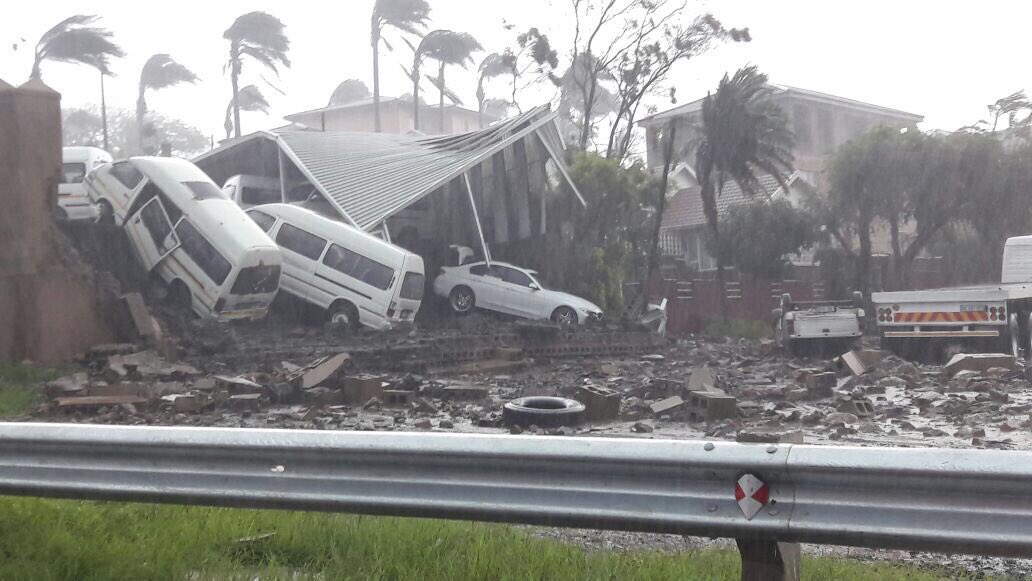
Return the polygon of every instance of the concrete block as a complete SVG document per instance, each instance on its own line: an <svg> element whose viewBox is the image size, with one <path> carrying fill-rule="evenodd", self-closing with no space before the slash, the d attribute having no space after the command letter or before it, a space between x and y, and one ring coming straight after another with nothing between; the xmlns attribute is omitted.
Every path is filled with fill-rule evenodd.
<svg viewBox="0 0 1032 581"><path fill-rule="evenodd" d="M689 397L689 416L692 421L704 421L708 423L735 417L737 409L735 397L723 392L713 391L700 391L691 393Z"/></svg>
<svg viewBox="0 0 1032 581"><path fill-rule="evenodd" d="M386 383L382 376L368 375L344 377L342 390L345 402L356 403L364 403L370 399L376 397L382 399Z"/></svg>
<svg viewBox="0 0 1032 581"><path fill-rule="evenodd" d="M577 387L576 399L585 405L586 418L590 421L608 421L616 419L619 415L622 397L619 393L611 389L599 386L582 385Z"/></svg>

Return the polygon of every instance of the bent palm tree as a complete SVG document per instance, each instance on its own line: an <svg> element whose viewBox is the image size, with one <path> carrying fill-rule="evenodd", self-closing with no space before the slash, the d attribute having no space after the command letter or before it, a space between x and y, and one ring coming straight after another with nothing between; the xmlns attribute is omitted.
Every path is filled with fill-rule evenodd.
<svg viewBox="0 0 1032 581"><path fill-rule="evenodd" d="M465 67L472 62L472 53L481 50L481 46L471 34L446 30L434 30L426 35L415 49L413 67L411 71L411 77L413 81L413 109L414 129L419 130L419 90L420 68L424 60L429 59L437 60L439 67L437 79L431 79L440 91L440 129L444 133L444 98L447 91L445 84L445 69L447 65L459 65Z"/></svg>
<svg viewBox="0 0 1032 581"><path fill-rule="evenodd" d="M708 94L703 101L701 112L701 123L696 128L698 135L691 145L694 151L696 176L700 184L704 214L715 241L714 248L720 248L718 198L728 180L734 181L746 195L754 195L762 190L761 175L768 174L783 188L787 190L786 175L792 168L793 133L788 129L784 111L769 99L771 91L766 78L754 65L736 71L733 77L724 76L715 94ZM720 252L715 252L719 282L723 283L725 266Z"/></svg>
<svg viewBox="0 0 1032 581"><path fill-rule="evenodd" d="M238 95L237 102L240 110L245 111L268 113L270 105L258 87L252 84L241 88ZM233 101L231 100L227 105L224 126L226 133L226 140L232 136L233 124Z"/></svg>
<svg viewBox="0 0 1032 581"><path fill-rule="evenodd" d="M45 60L82 64L105 69L109 58L119 58L124 56L124 51L111 41L112 33L104 28L93 26L100 18L95 15L74 15L62 21L43 34L35 48L33 65L30 78L41 79L41 65Z"/></svg>
<svg viewBox="0 0 1032 581"><path fill-rule="evenodd" d="M495 77L511 73L515 65L515 61L511 54L507 54L491 53L484 58L478 68L478 81L476 95L478 103L478 124L480 128L484 128L484 121L485 105L487 100L484 85L485 80Z"/></svg>
<svg viewBox="0 0 1032 581"><path fill-rule="evenodd" d="M379 47L385 27L389 26L410 34L418 35L429 17L430 8L426 0L376 0L371 19L371 32L370 39L373 51L373 88L374 110L374 128L376 132L381 132L379 76ZM384 40L390 51L392 46Z"/></svg>
<svg viewBox="0 0 1032 581"><path fill-rule="evenodd" d="M225 31L224 38L230 42L230 52L228 64L231 76L233 120L235 136L241 136L239 92L239 78L245 55L277 73L279 64L289 68L290 61L287 55L289 48L289 41L284 32L285 25L277 18L265 12L256 11L242 15L236 19L231 27Z"/></svg>
<svg viewBox="0 0 1032 581"><path fill-rule="evenodd" d="M146 94L147 89L156 90L167 88L182 83L194 83L199 79L193 72L177 62L168 54L159 53L151 56L144 65L141 71L136 108L136 114L138 138L137 145L140 151L143 151L144 127L144 122L147 111Z"/></svg>

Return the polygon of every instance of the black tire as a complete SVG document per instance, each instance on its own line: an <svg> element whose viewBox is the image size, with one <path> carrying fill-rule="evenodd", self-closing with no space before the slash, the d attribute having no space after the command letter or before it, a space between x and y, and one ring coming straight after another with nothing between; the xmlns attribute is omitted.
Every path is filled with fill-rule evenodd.
<svg viewBox="0 0 1032 581"><path fill-rule="evenodd" d="M97 214L96 223L104 225L114 225L114 216L113 209L109 201L101 199L97 204Z"/></svg>
<svg viewBox="0 0 1032 581"><path fill-rule="evenodd" d="M1022 354L1022 347L1023 343L1018 313L1010 313L1008 316L1008 324L1006 341L1004 345L1005 352L1012 354L1016 359L1020 359Z"/></svg>
<svg viewBox="0 0 1032 581"><path fill-rule="evenodd" d="M503 421L508 426L517 425L524 428L534 425L544 428L578 425L583 422L585 413L585 405L577 401L566 398L541 396L514 399L503 406Z"/></svg>
<svg viewBox="0 0 1032 581"><path fill-rule="evenodd" d="M62 207L60 205L56 205L53 210L53 216L56 222L67 222L69 219L67 211Z"/></svg>
<svg viewBox="0 0 1032 581"><path fill-rule="evenodd" d="M339 301L330 306L328 315L328 319L331 325L337 326L353 330L357 330L360 326L359 314L357 308L349 302L345 301Z"/></svg>
<svg viewBox="0 0 1032 581"><path fill-rule="evenodd" d="M174 310L180 310L190 312L192 311L192 294L188 286L182 281L177 279L172 281L168 287L166 299L167 304Z"/></svg>
<svg viewBox="0 0 1032 581"><path fill-rule="evenodd" d="M453 288L449 295L449 304L452 310L458 314L466 314L472 311L475 306L476 299L473 290L466 286L461 285Z"/></svg>
<svg viewBox="0 0 1032 581"><path fill-rule="evenodd" d="M577 313L572 308L564 306L560 306L554 310L551 316L552 321L562 326L566 326L577 325L579 321Z"/></svg>

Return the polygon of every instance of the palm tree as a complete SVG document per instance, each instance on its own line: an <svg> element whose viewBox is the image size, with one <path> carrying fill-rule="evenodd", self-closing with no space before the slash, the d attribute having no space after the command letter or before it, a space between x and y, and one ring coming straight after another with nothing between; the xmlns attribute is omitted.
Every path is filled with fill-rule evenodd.
<svg viewBox="0 0 1032 581"><path fill-rule="evenodd" d="M484 122L485 104L487 99L484 87L485 80L491 78L511 73L515 63L511 54L507 54L491 53L484 58L478 68L478 81L476 95L478 103L478 124L480 128L484 128Z"/></svg>
<svg viewBox="0 0 1032 581"><path fill-rule="evenodd" d="M439 63L438 77L431 79L440 91L440 130L444 133L444 98L447 91L445 84L445 69L447 65L459 65L465 67L472 62L472 53L481 50L481 46L471 34L446 30L434 30L427 34L420 42L414 51L414 60L411 75L413 82L413 111L414 129L419 131L419 90L420 68L424 60L429 59L435 60Z"/></svg>
<svg viewBox="0 0 1032 581"><path fill-rule="evenodd" d="M167 88L182 83L194 83L199 79L196 75L184 66L178 63L168 54L159 53L151 56L146 62L141 70L136 107L136 114L138 137L137 147L143 152L144 122L147 111L147 106L145 97L147 89L156 90Z"/></svg>
<svg viewBox="0 0 1032 581"><path fill-rule="evenodd" d="M381 132L379 74L379 46L384 28L390 26L408 34L419 35L429 17L430 8L426 0L376 0L371 19L371 34L370 38L373 51L373 87L374 109L374 128L376 132ZM389 50L392 46L384 40Z"/></svg>
<svg viewBox="0 0 1032 581"><path fill-rule="evenodd" d="M701 123L696 128L697 136L691 143L697 180L700 185L704 213L715 242L714 247L719 248L719 220L717 197L729 180L734 181L746 195L755 195L762 190L760 176L766 174L774 178L781 187L787 190L786 176L792 169L793 134L789 131L783 110L769 99L771 89L767 83L767 77L754 66L749 66L737 71L733 77L723 76L715 94L708 94L703 101L701 112ZM723 257L720 252L715 252L719 282L723 283L724 277Z"/></svg>
<svg viewBox="0 0 1032 581"><path fill-rule="evenodd" d="M105 70L109 58L120 58L125 55L124 51L110 40L112 33L104 28L92 26L100 18L95 15L75 15L65 19L44 33L35 47L34 60L30 78L41 79L41 65L45 60L83 64L99 68L103 66Z"/></svg>
<svg viewBox="0 0 1032 581"><path fill-rule="evenodd" d="M268 113L270 105L258 87L252 84L244 87L240 89L237 100L240 110L245 111ZM230 138L234 127L232 114L234 102L231 100L227 105L224 126L226 133L226 139Z"/></svg>
<svg viewBox="0 0 1032 581"><path fill-rule="evenodd" d="M225 31L224 36L230 43L230 52L228 64L231 76L233 119L235 134L238 138L241 134L239 92L239 76L242 69L243 57L247 56L277 73L278 64L289 68L290 63L287 53L289 49L289 41L284 32L285 25L277 18L265 12L256 11L242 15L236 19L231 27Z"/></svg>

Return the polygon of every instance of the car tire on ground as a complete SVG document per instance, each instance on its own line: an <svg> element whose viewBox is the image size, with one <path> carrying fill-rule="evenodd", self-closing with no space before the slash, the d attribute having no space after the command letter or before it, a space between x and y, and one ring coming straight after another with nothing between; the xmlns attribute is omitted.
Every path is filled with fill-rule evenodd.
<svg viewBox="0 0 1032 581"><path fill-rule="evenodd" d="M330 307L328 315L330 324L338 327L350 329L358 329L360 325L359 315L356 307L348 301L338 301Z"/></svg>
<svg viewBox="0 0 1032 581"><path fill-rule="evenodd" d="M475 294L471 288L461 285L453 288L449 295L449 304L453 311L459 314L465 314L471 312L475 305Z"/></svg>
<svg viewBox="0 0 1032 581"><path fill-rule="evenodd" d="M578 317L576 312L571 307L562 306L555 309L552 314L551 319L554 322L562 326L575 325L578 323Z"/></svg>
<svg viewBox="0 0 1032 581"><path fill-rule="evenodd" d="M548 428L577 425L583 422L585 411L585 405L573 399L556 397L538 396L514 399L503 406L503 420L507 426L517 425L524 428L533 425L544 428Z"/></svg>
<svg viewBox="0 0 1032 581"><path fill-rule="evenodd" d="M183 281L176 279L169 284L167 291L166 300L168 304L172 309L190 312L192 308L192 294L188 286Z"/></svg>
<svg viewBox="0 0 1032 581"><path fill-rule="evenodd" d="M64 208L58 205L53 208L53 216L56 221L61 222L65 222L69 220L68 212Z"/></svg>
<svg viewBox="0 0 1032 581"><path fill-rule="evenodd" d="M97 204L97 212L96 223L106 225L110 225L114 224L114 218L113 209L109 201L101 199Z"/></svg>

